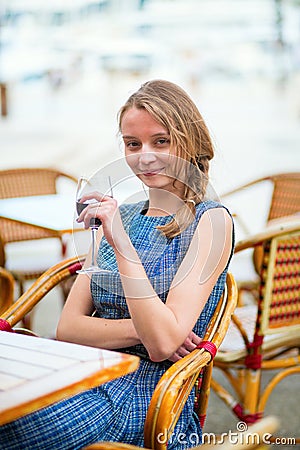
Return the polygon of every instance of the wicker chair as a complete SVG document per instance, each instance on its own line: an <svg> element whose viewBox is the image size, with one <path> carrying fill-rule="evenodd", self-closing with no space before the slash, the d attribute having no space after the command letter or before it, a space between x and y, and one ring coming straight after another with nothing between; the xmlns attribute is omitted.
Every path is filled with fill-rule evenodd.
<svg viewBox="0 0 300 450"><path fill-rule="evenodd" d="M45 168L19 168L0 171L0 199L31 196L56 194L59 190L58 185L62 180L74 183L74 188L77 180L72 176L55 169ZM65 253L65 245L61 236L56 233L52 230L6 218L0 216L0 233L4 248L8 243L47 238L56 238L60 239L63 256ZM19 283L20 295L24 292L24 282L27 280L32 280L37 278L42 274L45 269L44 267L39 270L27 270L25 268L21 270L11 270L15 279ZM0 265L5 267L5 251Z"/></svg>
<svg viewBox="0 0 300 450"><path fill-rule="evenodd" d="M272 193L266 220L267 223L275 219L276 219L300 213L300 172L295 172L291 173L283 173L271 175L260 178L238 187L221 195L222 201L226 202L231 200L236 195L249 190L249 188L255 187L266 183L272 185ZM249 232L244 222L243 223L243 227L249 235ZM243 221L242 217L237 216L237 221Z"/></svg>
<svg viewBox="0 0 300 450"><path fill-rule="evenodd" d="M270 416L263 419L250 427L244 432L234 433L234 438L227 437L223 438L216 436L215 443L209 443L194 447L190 450L247 450L267 449L266 444L272 443L270 436L274 432L276 431L279 425L279 421L275 416ZM140 450L140 447L122 443L108 442L100 442L91 445L84 448L84 450Z"/></svg>
<svg viewBox="0 0 300 450"><path fill-rule="evenodd" d="M263 416L267 400L279 382L284 378L293 374L300 373L300 358L299 354L300 342L300 221L284 226L278 226L239 243L237 250L240 251L257 246L263 246L263 260L260 271L259 297L258 304L237 307L225 339L214 361L215 370L221 370L229 382L234 394L226 390L220 383L213 379L211 385L216 393L235 414L240 419L247 423L252 423L258 420ZM269 370L275 370L275 375L267 382L262 378L264 373Z"/></svg>
<svg viewBox="0 0 300 450"><path fill-rule="evenodd" d="M195 386L195 410L202 425L204 424L209 395L209 389L212 370L211 362L216 351L223 339L229 326L231 316L236 306L237 298L237 290L235 281L232 275L228 273L225 291L217 307L201 345L187 356L174 364L166 371L157 386L150 404L145 425L145 441L147 448L160 449L167 449L167 442L160 443L156 441L156 436L167 431L167 436L171 435L189 394ZM77 270L84 261L84 257L72 258L61 262L46 272L9 308L0 316L0 327L8 331L13 327L54 287L75 275Z"/></svg>
<svg viewBox="0 0 300 450"><path fill-rule="evenodd" d="M6 310L13 304L14 296L14 279L11 273L2 267L0 267L0 314L1 314Z"/></svg>
<svg viewBox="0 0 300 450"><path fill-rule="evenodd" d="M295 215L300 214L300 172L293 172L291 173L283 173L266 176L247 183L221 195L222 202L230 207L233 212L235 212L235 208L239 209L239 206L252 197L256 199L260 204L261 200L261 192L260 190L263 186L271 188L271 198L268 207L260 224L259 229L265 225L269 225L272 223L276 223L279 219L283 220ZM251 279L237 279L239 294L239 304L243 304L243 293L250 293L256 302L258 295L258 284L259 286L258 276L252 276ZM252 259L254 270L254 274L259 274L261 261L263 256L261 246L256 245L252 253ZM242 214L236 213L234 216L237 227L243 230L243 235L247 236L252 233L249 228ZM254 189L259 189L258 195L255 196Z"/></svg>

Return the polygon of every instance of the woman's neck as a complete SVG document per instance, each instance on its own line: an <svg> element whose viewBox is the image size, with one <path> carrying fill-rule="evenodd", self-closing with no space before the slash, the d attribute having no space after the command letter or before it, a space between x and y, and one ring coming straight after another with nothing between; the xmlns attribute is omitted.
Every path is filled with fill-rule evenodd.
<svg viewBox="0 0 300 450"><path fill-rule="evenodd" d="M178 196L170 192L163 189L149 189L149 208L145 215L152 216L168 216L176 213L176 212L183 204L183 200Z"/></svg>

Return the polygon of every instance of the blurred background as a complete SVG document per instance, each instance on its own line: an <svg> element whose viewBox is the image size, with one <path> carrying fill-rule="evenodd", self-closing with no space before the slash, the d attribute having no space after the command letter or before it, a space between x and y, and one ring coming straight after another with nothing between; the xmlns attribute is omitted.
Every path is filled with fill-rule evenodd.
<svg viewBox="0 0 300 450"><path fill-rule="evenodd" d="M211 180L218 194L247 180L271 173L300 169L300 1L294 0L56 0L49 2L38 0L0 0L0 77L2 98L0 124L1 168L39 166L55 166L74 175L90 175L107 163L122 156L117 139L117 111L130 94L144 81L155 78L165 78L181 85L195 101L208 124L216 146L216 155L211 167Z"/></svg>
<svg viewBox="0 0 300 450"><path fill-rule="evenodd" d="M117 137L117 111L126 100L144 81L155 78L165 78L182 86L196 102L211 132L215 146L215 157L211 164L211 182L214 189L221 197L224 192L245 182L274 173L300 170L300 0L54 0L47 2L40 0L0 0L0 67L1 99L0 132L0 169L23 167L53 167L77 177L84 175L89 178L97 171L109 168L123 155ZM237 198L230 210L243 216L249 232L257 232L265 225L271 191L269 186L260 186L258 191L251 190L248 197ZM25 248L19 244L7 246L7 268L13 267L28 254L28 245L25 241ZM87 233L76 233L84 242L75 243L76 253L85 253L90 241ZM31 244L31 256L35 243L43 261L47 253L37 240ZM238 259L236 266L240 272L246 270ZM237 239L243 238L243 234L237 225ZM232 270L239 279L239 274L233 262Z"/></svg>
<svg viewBox="0 0 300 450"><path fill-rule="evenodd" d="M208 125L215 144L215 157L211 165L211 183L219 195L240 184L269 174L300 170L300 0L50 0L0 0L0 71L1 103L0 126L0 169L23 167L55 167L77 177L83 175L88 177L122 156L117 137L117 112L127 97L145 81L155 78L165 78L182 86L195 101ZM258 231L265 220L267 196L258 193L247 200L239 201L238 207L242 208L250 231ZM53 337L61 307L51 300L33 318L35 332ZM236 420L212 398L211 403L214 413L210 415L207 431L221 432L230 428L235 429ZM28 242L24 247L11 245L7 252L8 267L28 264ZM30 256L51 265L51 249L37 241L37 248L30 244ZM294 404L281 431L287 433L298 428L297 409L299 402L293 392ZM275 400L275 413L284 417L281 398ZM81 233L85 236L84 253L90 242L90 234ZM237 266L242 271L244 267L238 260ZM237 274L234 264L230 270Z"/></svg>

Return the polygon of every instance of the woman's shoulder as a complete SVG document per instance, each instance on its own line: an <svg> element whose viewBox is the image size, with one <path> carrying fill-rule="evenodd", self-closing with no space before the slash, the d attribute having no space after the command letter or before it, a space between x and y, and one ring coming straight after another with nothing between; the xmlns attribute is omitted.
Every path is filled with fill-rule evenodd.
<svg viewBox="0 0 300 450"><path fill-rule="evenodd" d="M196 205L196 218L195 223L197 227L198 226L201 218L205 212L218 209L219 211L222 210L221 216L219 213L210 214L210 219L209 217L210 222L216 220L219 224L222 216L223 219L225 216L225 221L223 222L228 232L231 230L232 242L232 252L234 245L235 240L234 221L232 215L226 206L221 203L217 201L211 200L206 200Z"/></svg>
<svg viewBox="0 0 300 450"><path fill-rule="evenodd" d="M225 217L225 220L228 225L231 224L234 226L233 218L232 215L226 206L221 203L217 201L211 200L206 200L196 205L196 211L194 223L197 227L199 223L202 216L209 211L213 212L209 214L211 220L215 220L219 222L221 217ZM215 211L218 210L219 212Z"/></svg>
<svg viewBox="0 0 300 450"><path fill-rule="evenodd" d="M227 211L230 216L231 216L231 214L227 207L221 203L217 201L213 200L205 200L196 205L196 216L200 216L205 212L211 209L222 208Z"/></svg>

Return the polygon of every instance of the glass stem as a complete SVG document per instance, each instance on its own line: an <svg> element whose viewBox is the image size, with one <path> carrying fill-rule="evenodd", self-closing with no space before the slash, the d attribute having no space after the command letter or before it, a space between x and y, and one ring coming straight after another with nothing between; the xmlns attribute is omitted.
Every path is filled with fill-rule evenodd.
<svg viewBox="0 0 300 450"><path fill-rule="evenodd" d="M93 226L92 228L91 226L92 238L92 266L96 266L96 235L98 228Z"/></svg>

